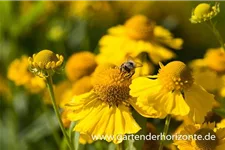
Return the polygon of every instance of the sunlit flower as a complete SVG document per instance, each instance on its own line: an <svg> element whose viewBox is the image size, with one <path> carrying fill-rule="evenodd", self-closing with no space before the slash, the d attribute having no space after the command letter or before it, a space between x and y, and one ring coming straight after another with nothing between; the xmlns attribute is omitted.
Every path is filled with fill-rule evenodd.
<svg viewBox="0 0 225 150"><path fill-rule="evenodd" d="M195 138L196 139L192 138L189 140L185 140L181 139L174 142L176 143L173 144L177 145L178 149L181 150L224 150L225 148L225 128L217 128L215 127L215 123L212 123L208 124L203 124L189 125L185 127L184 128L180 133L182 135L196 135L196 136L200 135L204 138L206 138L205 136L210 134L210 138L204 140ZM211 138L214 136L216 138Z"/></svg>
<svg viewBox="0 0 225 150"><path fill-rule="evenodd" d="M189 66L190 66L193 71L193 75L195 78L195 82L199 84L209 91L220 95L221 96L225 97L225 94L223 94L223 90L225 89L225 52L221 49L223 48L210 48L212 49L208 49L203 59L197 59L192 61Z"/></svg>
<svg viewBox="0 0 225 150"><path fill-rule="evenodd" d="M7 75L8 79L12 80L15 84L15 85L19 86L23 86L27 89L32 93L37 93L44 89L45 88L45 84L44 80L36 77L29 71L28 57L24 55L19 59L15 59L9 66Z"/></svg>
<svg viewBox="0 0 225 150"><path fill-rule="evenodd" d="M136 103L139 107L143 107L146 111L147 117L155 117L155 110L162 113L159 117L163 118L168 114L184 116L187 115L196 122L201 123L204 121L204 117L206 116L207 112L211 110L214 99L213 95L208 93L200 86L195 83L190 70L183 62L177 61L173 61L164 66L160 63L161 68L157 76L141 77L134 79L130 87L131 89L130 93L133 97L137 97Z"/></svg>
<svg viewBox="0 0 225 150"><path fill-rule="evenodd" d="M33 55L33 56L28 58L29 66L31 72L40 77L45 78L52 75L56 72L59 72L62 68L62 64L64 59L62 55L60 55L56 54L49 50L43 50L38 53Z"/></svg>
<svg viewBox="0 0 225 150"><path fill-rule="evenodd" d="M162 61L168 60L177 56L172 51L167 48L168 47L175 49L181 49L182 44L183 40L179 38L174 38L172 34L166 29L160 26L158 26L152 21L151 21L146 17L142 15L136 15L126 21L125 24L110 28L107 35L103 36L99 43L100 47L100 53L97 57L97 61L99 64L104 63L113 63L118 65L125 61L126 61L128 55L134 58L139 57L143 53L147 53L149 58L155 63Z"/></svg>
<svg viewBox="0 0 225 150"><path fill-rule="evenodd" d="M68 105L67 109L69 109L68 118L72 121L78 121L74 129L82 134L95 135L99 136L100 135L116 136L120 135L136 133L140 130L139 126L135 121L131 114L129 106L129 102L132 98L129 94L129 86L131 82L131 78L127 78L127 76L125 73L121 73L119 67L109 65L108 67L103 67L97 68L92 80L93 84L93 90L87 93L74 97ZM110 139L105 139L109 142L112 141L115 143L119 143L123 140L114 138L113 140L109 138Z"/></svg>
<svg viewBox="0 0 225 150"><path fill-rule="evenodd" d="M202 3L200 4L192 11L192 15L190 19L191 23L201 23L207 21L208 21L214 17L220 12L219 3L215 3L215 5L213 6L209 6L211 5L206 3Z"/></svg>
<svg viewBox="0 0 225 150"><path fill-rule="evenodd" d="M65 67L66 74L69 80L71 81L75 81L79 79L84 76L90 75L95 69L97 65L96 61L95 60L95 55L87 51L83 51L85 52L81 52L73 54L68 60Z"/></svg>

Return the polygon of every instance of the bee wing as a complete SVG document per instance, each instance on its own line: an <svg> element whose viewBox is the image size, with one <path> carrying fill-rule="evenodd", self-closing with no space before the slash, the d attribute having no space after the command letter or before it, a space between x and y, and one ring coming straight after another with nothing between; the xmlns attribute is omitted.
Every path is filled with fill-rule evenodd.
<svg viewBox="0 0 225 150"><path fill-rule="evenodd" d="M127 61L131 61L130 60L134 62L135 64L136 69L138 67L142 67L144 65L136 59L130 56L127 56Z"/></svg>

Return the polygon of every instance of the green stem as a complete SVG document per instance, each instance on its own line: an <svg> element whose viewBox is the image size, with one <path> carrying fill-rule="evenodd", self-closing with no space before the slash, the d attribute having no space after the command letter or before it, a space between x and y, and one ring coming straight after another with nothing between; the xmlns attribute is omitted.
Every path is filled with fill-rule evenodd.
<svg viewBox="0 0 225 150"><path fill-rule="evenodd" d="M222 38L222 37L217 29L213 23L211 19L209 22L209 25L213 32L220 44L223 49L224 51L225 49L225 47L224 42Z"/></svg>
<svg viewBox="0 0 225 150"><path fill-rule="evenodd" d="M46 116L50 126L53 126L54 122L53 124L52 119L49 115L48 112L48 108L47 108L45 103L43 101L41 102L42 104L42 108L45 113L46 111ZM53 138L55 139L57 145L60 146L60 137L58 133L57 133L55 129L52 129Z"/></svg>
<svg viewBox="0 0 225 150"><path fill-rule="evenodd" d="M167 115L167 117L165 123L163 134L163 138L165 138L168 132L170 122L171 118L171 115ZM165 139L161 140L160 143L159 150L162 150L163 148L163 144L165 140Z"/></svg>
<svg viewBox="0 0 225 150"><path fill-rule="evenodd" d="M116 145L116 150L123 150L123 143L122 145L123 141L122 143Z"/></svg>
<svg viewBox="0 0 225 150"><path fill-rule="evenodd" d="M56 103L53 89L52 77L50 76L46 78L46 82L48 90L50 95L54 110L56 114L59 124L64 136L66 139L68 146L70 149L71 150L73 150L73 147L69 138L63 125L59 111Z"/></svg>

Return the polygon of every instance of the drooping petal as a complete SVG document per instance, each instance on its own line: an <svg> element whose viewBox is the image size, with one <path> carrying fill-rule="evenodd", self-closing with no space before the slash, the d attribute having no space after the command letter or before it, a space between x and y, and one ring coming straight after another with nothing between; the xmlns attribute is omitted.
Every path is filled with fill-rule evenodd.
<svg viewBox="0 0 225 150"><path fill-rule="evenodd" d="M184 116L188 114L190 110L189 106L187 104L183 98L182 94L178 92L169 92L167 96L164 96L164 99L163 98L163 96L161 100L163 105L164 103L164 108L167 113L170 114ZM162 100L164 100L163 102Z"/></svg>
<svg viewBox="0 0 225 150"><path fill-rule="evenodd" d="M203 123L205 117L208 111L209 112L212 108L212 107L214 100L214 96L205 91L201 86L197 85L194 83L189 89L184 91L185 100L187 104L188 104L190 108L189 117L190 117L197 123Z"/></svg>

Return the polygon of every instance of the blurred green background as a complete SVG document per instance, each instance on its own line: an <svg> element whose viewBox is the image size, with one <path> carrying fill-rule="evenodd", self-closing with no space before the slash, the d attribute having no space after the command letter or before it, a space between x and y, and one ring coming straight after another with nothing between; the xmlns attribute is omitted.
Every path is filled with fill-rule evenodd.
<svg viewBox="0 0 225 150"><path fill-rule="evenodd" d="M0 108L0 113L1 117L0 124L0 150L21 150L32 149L52 150L59 149L54 140L53 141L52 131L59 128L55 117L53 111L47 111L43 113L41 97L40 95L29 95L22 87L17 87L11 82L7 80L7 73L8 65L15 59L25 54L29 56L43 49L49 49L57 53L64 55L66 60L72 54L79 51L87 50L98 54L98 42L101 37L106 34L108 28L119 24L123 24L125 20L136 14L143 14L147 16L158 24L163 26L168 29L177 37L181 37L184 41L183 49L175 52L180 56L177 59L187 62L193 59L202 58L207 48L219 47L219 44L211 30L204 24L191 24L189 20L192 10L200 2L191 2L187 1L179 2L146 1L142 2L125 2L115 1L93 2L89 1L83 2L38 1L34 2L28 1L10 1L4 2L0 1L0 70L1 82L7 83L11 92L11 97L6 96L7 93L1 93ZM224 40L225 38L225 6L225 2L220 2L220 6L221 12L213 19ZM96 142L96 144L83 146L86 149L114 149L114 145L109 145L105 142ZM46 115L52 119L53 124L48 124ZM56 80L60 80L66 76L61 77L56 76ZM62 149L66 145L61 145Z"/></svg>

